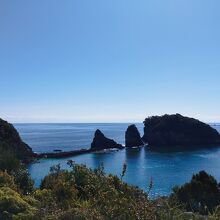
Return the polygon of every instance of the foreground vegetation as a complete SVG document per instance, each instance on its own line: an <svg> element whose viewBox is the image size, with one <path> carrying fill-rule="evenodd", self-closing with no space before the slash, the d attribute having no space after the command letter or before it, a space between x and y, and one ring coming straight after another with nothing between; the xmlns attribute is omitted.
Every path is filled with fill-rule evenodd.
<svg viewBox="0 0 220 220"><path fill-rule="evenodd" d="M123 182L123 177L126 172L126 165L123 167L121 176L105 175L103 166L94 170L90 169L83 165L78 165L69 160L68 163L71 169L69 171L61 169L59 165L52 167L49 174L44 178L39 189L35 189L32 181L26 169L16 157L10 152L4 151L0 146L0 220L9 220L13 219L18 220L62 220L85 219L132 219L161 220L178 219L182 220L195 219L220 219L220 209L218 206L220 203L220 192L218 184L214 178L203 171L198 174L193 176L192 181L181 187L176 187L170 197L158 198L154 200L150 200L145 192L136 187L127 184ZM153 183L150 183L149 190L151 189Z"/></svg>

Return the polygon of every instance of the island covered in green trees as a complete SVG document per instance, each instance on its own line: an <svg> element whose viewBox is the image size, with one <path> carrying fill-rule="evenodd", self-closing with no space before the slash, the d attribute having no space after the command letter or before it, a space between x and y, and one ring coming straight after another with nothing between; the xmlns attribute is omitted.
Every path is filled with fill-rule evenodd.
<svg viewBox="0 0 220 220"><path fill-rule="evenodd" d="M192 180L182 186L178 186L174 188L170 196L164 197L150 198L149 194L153 186L153 182L146 183L146 190L142 190L137 187L127 184L123 180L127 167L126 163L122 168L121 175L117 176L105 173L105 169L101 166L93 170L83 165L75 164L72 160L66 161L70 168L69 170L64 170L58 165L51 167L50 172L42 181L39 188L34 188L34 182L29 175L26 165L40 156L33 152L31 148L25 143L21 139L18 133L12 125L3 120L0 120L0 220L59 220L88 219L106 220L111 219L130 219L165 220L178 219L182 220L195 219L220 219L220 183L217 182L214 177L202 171L192 176ZM158 148L165 150L171 148L187 146L202 147L210 147L219 146L220 140L220 135L216 130L205 124L197 120L177 115L172 115L156 116L148 118L144 121L144 135L142 138L134 125L129 126L125 134L126 141L125 147L141 146L147 144L150 149L154 150ZM86 153L113 147L120 149L124 147L123 146L108 138L99 130L97 130L90 148ZM59 153L51 155L59 157Z"/></svg>

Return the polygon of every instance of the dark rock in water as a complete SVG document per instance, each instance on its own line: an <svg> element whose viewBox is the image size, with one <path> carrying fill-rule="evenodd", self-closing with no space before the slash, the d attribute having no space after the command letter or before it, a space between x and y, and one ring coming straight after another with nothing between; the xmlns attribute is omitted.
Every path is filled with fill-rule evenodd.
<svg viewBox="0 0 220 220"><path fill-rule="evenodd" d="M151 147L157 147L164 146L168 147L181 146L185 147L194 146L202 146L207 147L220 145L220 134L213 128L209 125L192 118L185 117L179 114L174 115L154 116L145 119L144 124L144 135L142 139Z"/></svg>
<svg viewBox="0 0 220 220"><path fill-rule="evenodd" d="M126 131L125 136L125 146L128 147L132 147L143 146L144 144L142 140L139 132L137 128L134 124L133 124L129 126Z"/></svg>
<svg viewBox="0 0 220 220"><path fill-rule="evenodd" d="M122 145L115 142L115 141L104 136L104 135L99 129L97 130L96 130L94 138L92 143L91 144L91 150L102 150L106 149L115 148L122 149L123 147Z"/></svg>
<svg viewBox="0 0 220 220"><path fill-rule="evenodd" d="M35 155L30 147L22 141L17 131L12 124L10 124L7 122L1 119L0 120L0 147L2 150L6 150L11 152L15 154L19 159L26 159Z"/></svg>

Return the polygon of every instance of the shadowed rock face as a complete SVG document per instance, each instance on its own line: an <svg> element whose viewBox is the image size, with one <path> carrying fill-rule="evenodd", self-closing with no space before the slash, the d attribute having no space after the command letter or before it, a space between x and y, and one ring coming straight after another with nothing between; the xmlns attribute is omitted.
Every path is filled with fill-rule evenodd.
<svg viewBox="0 0 220 220"><path fill-rule="evenodd" d="M214 146L220 145L220 136L218 132L213 128L209 126L209 125L192 118L185 117L179 114L174 115L154 116L145 119L144 124L144 135L142 139L152 147L167 146L171 147L176 146L182 146L186 147L191 145L192 146Z"/></svg>
<svg viewBox="0 0 220 220"><path fill-rule="evenodd" d="M8 150L12 152L20 159L25 159L34 155L34 154L31 148L26 144L22 141L17 131L13 126L13 125L1 119L0 120L0 147L4 150Z"/></svg>
<svg viewBox="0 0 220 220"><path fill-rule="evenodd" d="M135 147L144 145L144 144L140 136L140 134L136 126L133 124L134 125L130 125L127 129L125 135L125 146L128 147Z"/></svg>
<svg viewBox="0 0 220 220"><path fill-rule="evenodd" d="M118 148L120 149L124 147L122 145L115 142L115 141L104 136L104 135L99 129L97 130L96 130L94 138L92 143L91 144L91 150L100 150L114 148Z"/></svg>

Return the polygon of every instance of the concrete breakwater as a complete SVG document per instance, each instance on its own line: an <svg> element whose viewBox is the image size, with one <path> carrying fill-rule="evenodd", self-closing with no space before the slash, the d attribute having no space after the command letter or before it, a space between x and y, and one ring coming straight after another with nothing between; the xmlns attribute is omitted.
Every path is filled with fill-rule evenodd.
<svg viewBox="0 0 220 220"><path fill-rule="evenodd" d="M77 150L65 152L56 152L44 153L36 154L36 158L62 158L74 156L84 154L93 152L93 150L91 149L80 149L82 150Z"/></svg>

